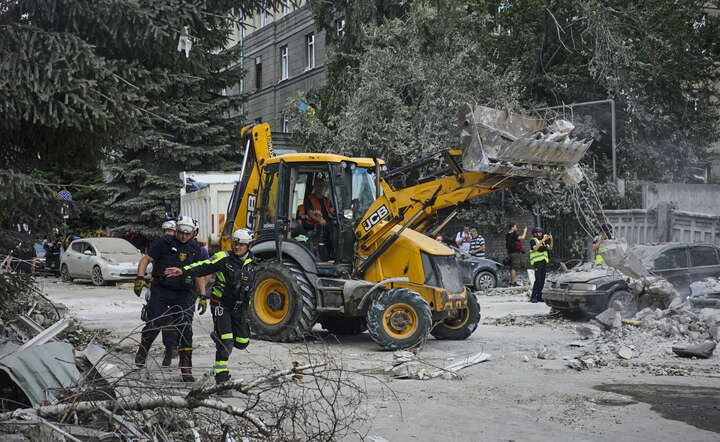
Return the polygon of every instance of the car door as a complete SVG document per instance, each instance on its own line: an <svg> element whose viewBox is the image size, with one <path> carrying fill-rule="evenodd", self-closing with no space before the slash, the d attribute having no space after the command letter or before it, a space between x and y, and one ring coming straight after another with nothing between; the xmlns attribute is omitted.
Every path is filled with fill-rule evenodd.
<svg viewBox="0 0 720 442"><path fill-rule="evenodd" d="M720 256L716 247L708 245L699 245L690 247L690 268L689 270L691 283L697 281L712 277L720 277Z"/></svg>
<svg viewBox="0 0 720 442"><path fill-rule="evenodd" d="M85 241L74 241L66 252L67 256L65 260L65 264L67 265L68 271L71 276L76 276L80 273L82 266L82 261L84 257L82 254L85 246Z"/></svg>
<svg viewBox="0 0 720 442"><path fill-rule="evenodd" d="M663 250L654 260L654 273L668 280L682 296L687 296L690 292L690 279L688 267L688 251L686 246L679 246Z"/></svg>
<svg viewBox="0 0 720 442"><path fill-rule="evenodd" d="M85 243L85 248L84 246L83 253L82 266L80 270L84 277L90 277L92 268L94 266L97 255L96 249L89 243Z"/></svg>

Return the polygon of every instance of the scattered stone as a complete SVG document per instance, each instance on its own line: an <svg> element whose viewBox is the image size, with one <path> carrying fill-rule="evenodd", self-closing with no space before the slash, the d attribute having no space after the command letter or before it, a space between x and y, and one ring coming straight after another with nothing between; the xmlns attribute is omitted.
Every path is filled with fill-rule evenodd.
<svg viewBox="0 0 720 442"><path fill-rule="evenodd" d="M416 356L411 352L403 350L398 350L393 353L393 365L398 365L406 362L410 362L415 360Z"/></svg>
<svg viewBox="0 0 720 442"><path fill-rule="evenodd" d="M609 308L604 311L596 316L593 320L598 323L603 327L607 329L613 328L613 324L616 316L617 311L612 308Z"/></svg>
<svg viewBox="0 0 720 442"><path fill-rule="evenodd" d="M613 328L617 329L622 327L622 315L621 311L616 310L615 313L612 324L612 328Z"/></svg>
<svg viewBox="0 0 720 442"><path fill-rule="evenodd" d="M529 359L527 355L524 355L523 357L523 361L525 362L529 362Z"/></svg>
<svg viewBox="0 0 720 442"><path fill-rule="evenodd" d="M576 332L584 339L596 338L596 337L600 336L602 332L600 328L594 325L590 324L584 324L576 327Z"/></svg>
<svg viewBox="0 0 720 442"><path fill-rule="evenodd" d="M573 341L569 343L568 346L573 347L586 347L588 344L586 342L580 341Z"/></svg>
<svg viewBox="0 0 720 442"><path fill-rule="evenodd" d="M716 346L716 342L707 342L699 344L694 345L678 346L673 346L672 351L679 356L684 357L693 357L706 359L711 357Z"/></svg>
<svg viewBox="0 0 720 442"><path fill-rule="evenodd" d="M642 320L650 316L654 313L652 309L648 307L646 307L638 312L634 317L634 319L638 320Z"/></svg>
<svg viewBox="0 0 720 442"><path fill-rule="evenodd" d="M558 354L555 352L546 348L537 355L538 360L539 359L546 360L554 360L558 358Z"/></svg>
<svg viewBox="0 0 720 442"><path fill-rule="evenodd" d="M627 360L632 359L635 355L633 351L629 348L624 346L619 349L617 353L620 358L623 359Z"/></svg>
<svg viewBox="0 0 720 442"><path fill-rule="evenodd" d="M620 301L616 300L615 300L610 307L611 308L616 311L623 311L624 309L623 305Z"/></svg>

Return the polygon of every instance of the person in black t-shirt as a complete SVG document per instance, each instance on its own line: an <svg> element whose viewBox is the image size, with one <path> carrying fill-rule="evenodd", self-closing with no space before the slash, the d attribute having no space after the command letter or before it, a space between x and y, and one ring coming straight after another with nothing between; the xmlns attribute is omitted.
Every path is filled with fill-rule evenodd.
<svg viewBox="0 0 720 442"><path fill-rule="evenodd" d="M510 286L517 286L519 285L517 281L518 273L526 268L527 262L526 255L522 246L522 241L526 238L527 228L526 226L521 234L518 233L518 226L514 223L510 223L508 226L508 231L506 234L506 249L510 263Z"/></svg>

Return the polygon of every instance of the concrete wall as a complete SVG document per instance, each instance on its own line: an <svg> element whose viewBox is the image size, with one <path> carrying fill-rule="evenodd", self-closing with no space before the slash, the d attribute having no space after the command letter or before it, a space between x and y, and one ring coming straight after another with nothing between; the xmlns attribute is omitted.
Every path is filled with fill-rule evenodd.
<svg viewBox="0 0 720 442"><path fill-rule="evenodd" d="M651 209L656 207L661 203L668 203L674 205L678 210L682 211L715 215L720 215L720 185L716 184L665 184L649 183L643 185L643 209Z"/></svg>
<svg viewBox="0 0 720 442"><path fill-rule="evenodd" d="M647 244L661 242L687 242L712 243L720 245L720 216L702 214L672 210L667 204L660 204L658 208L654 209L606 210L605 215L614 229L616 238L624 238L630 244Z"/></svg>

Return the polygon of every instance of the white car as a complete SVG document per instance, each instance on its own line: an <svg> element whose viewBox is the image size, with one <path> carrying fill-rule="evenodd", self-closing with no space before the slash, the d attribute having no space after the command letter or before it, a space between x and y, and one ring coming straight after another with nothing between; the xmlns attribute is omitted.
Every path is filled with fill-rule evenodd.
<svg viewBox="0 0 720 442"><path fill-rule="evenodd" d="M74 279L90 279L97 286L101 286L109 282L131 280L135 279L138 263L144 255L128 241L120 238L82 238L72 242L61 258L60 272L62 280L68 282Z"/></svg>

